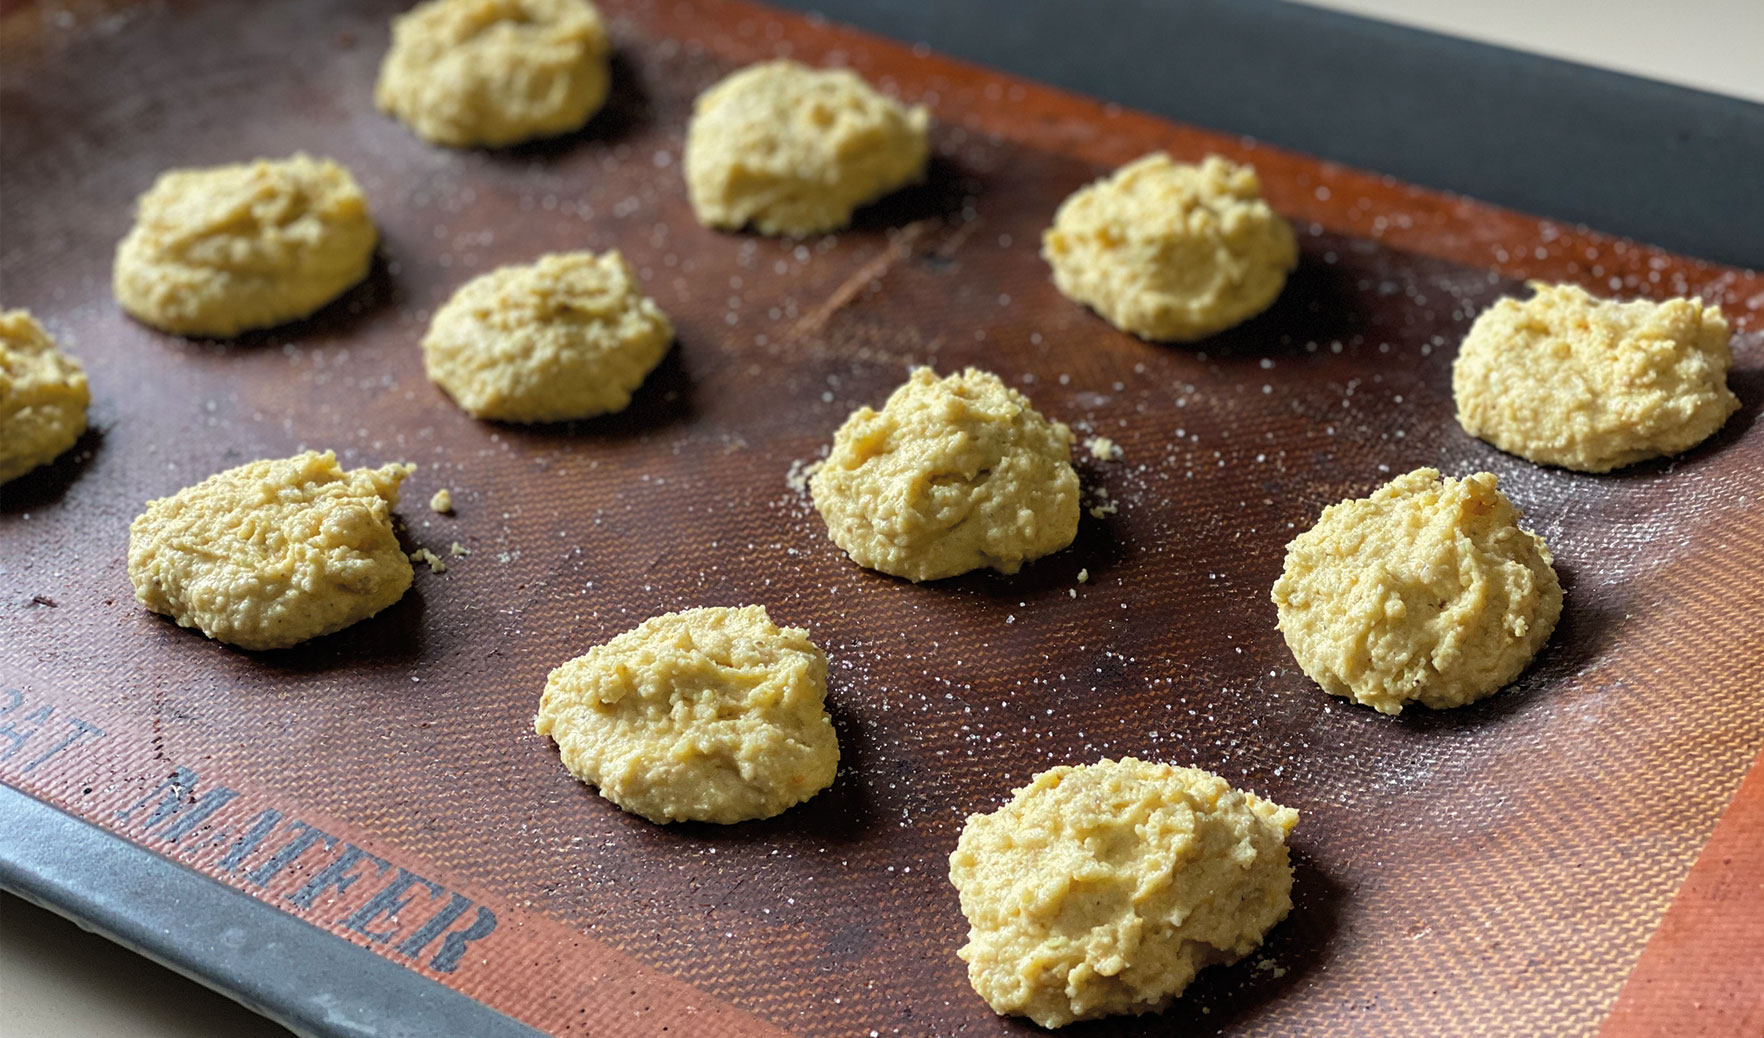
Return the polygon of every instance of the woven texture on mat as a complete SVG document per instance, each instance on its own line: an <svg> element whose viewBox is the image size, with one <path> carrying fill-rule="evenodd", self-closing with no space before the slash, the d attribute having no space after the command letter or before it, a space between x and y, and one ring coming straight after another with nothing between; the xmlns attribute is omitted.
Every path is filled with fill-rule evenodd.
<svg viewBox="0 0 1764 1038"><path fill-rule="evenodd" d="M1163 1025L1191 1033L1346 1035L1587 1034L1595 1028L1764 736L1763 432L1759 281L1495 213L1525 231L1477 266L1448 261L1477 211L1408 248L1324 229L1407 220L1404 188L1146 119L1101 125L1102 109L792 19L725 5L605 4L617 48L612 105L582 135L495 153L434 150L371 109L371 86L393 4L277 4L174 3L58 22L26 13L5 22L3 303L31 307L91 372L94 431L70 458L8 488L0 513L0 679L29 693L75 692L154 745L118 781L185 759L329 815L791 1031L807 1035L1020 1033L972 995L954 951L966 934L944 861L968 812L990 810L1045 766L1127 754L1207 768L1298 811L1295 912L1244 964L1207 971ZM1454 474L1489 469L1553 550L1568 593L1563 623L1535 666L1505 693L1468 709L1389 719L1325 696L1292 665L1266 598L1287 541L1329 504L1423 464ZM568 776L529 721L549 668L665 609L749 602L810 631L832 659L829 702L845 753L839 782L808 804L761 824L657 828L619 813ZM818 455L850 409L880 402L915 363L993 369L1050 415L1122 445L1120 462L1078 459L1089 501L1118 508L1083 520L1076 545L1009 578L983 574L917 587L854 568L785 475ZM400 510L410 546L469 548L378 619L292 651L250 655L207 642L136 607L123 569L127 524L142 504L228 466L309 447L336 449L349 464L418 463ZM1745 406L1714 439L1680 458L1598 478L1533 467L1466 437L1452 421L1449 363L1474 314L1532 272L1631 295L1703 290L1743 320L1733 383ZM362 181L385 242L370 281L308 322L222 344L168 338L125 320L108 297L109 252L130 224L129 202L161 170L299 150L338 158ZM1269 313L1195 347L1155 347L1124 337L1055 294L1036 249L1058 201L1112 162L1159 146L1191 159L1217 149L1261 163L1271 199L1300 227L1301 267ZM796 243L709 232L692 222L678 171L692 96L739 63L786 49L814 61L844 60L938 115L930 181L861 214L853 231ZM417 345L431 313L465 277L546 251L619 247L678 327L678 344L624 415L552 428L472 422L424 380ZM556 1032L586 1033L570 1007L514 1005L493 986L472 995ZM1153 1024L1085 1024L1071 1034L1138 1034ZM458 514L431 515L422 502L451 487Z"/></svg>

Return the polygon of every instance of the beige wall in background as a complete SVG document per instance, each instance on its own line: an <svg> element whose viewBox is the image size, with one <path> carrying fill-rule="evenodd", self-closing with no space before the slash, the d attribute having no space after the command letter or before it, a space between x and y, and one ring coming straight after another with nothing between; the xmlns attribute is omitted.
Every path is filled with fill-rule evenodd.
<svg viewBox="0 0 1764 1038"><path fill-rule="evenodd" d="M1764 0L1305 0L1313 6L1327 7L1764 102ZM0 1038L190 1038L288 1035L223 998L54 917L9 898L0 898Z"/></svg>
<svg viewBox="0 0 1764 1038"><path fill-rule="evenodd" d="M1300 0L1310 6L1324 7L1611 69L1764 103L1764 0Z"/></svg>

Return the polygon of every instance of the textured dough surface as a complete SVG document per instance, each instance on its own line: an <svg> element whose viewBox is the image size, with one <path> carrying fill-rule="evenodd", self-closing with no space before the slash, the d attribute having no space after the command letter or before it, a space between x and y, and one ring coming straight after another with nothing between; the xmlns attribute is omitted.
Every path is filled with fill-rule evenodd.
<svg viewBox="0 0 1764 1038"><path fill-rule="evenodd" d="M367 276L378 237L363 195L352 175L337 163L298 154L288 159L165 172L138 201L136 224L118 246L113 273L113 291L122 308L142 322L175 334L226 337L308 316Z"/></svg>
<svg viewBox="0 0 1764 1038"><path fill-rule="evenodd" d="M1594 298L1577 286L1534 283L1530 300L1502 299L1479 315L1462 344L1452 372L1458 420L1465 430L1500 449L1538 463L1602 473L1650 458L1678 453L1710 437L1740 405L1725 381L1731 363L1730 328L1718 306L1704 307L1700 299L1618 302Z"/></svg>
<svg viewBox="0 0 1764 1038"><path fill-rule="evenodd" d="M382 64L375 90L375 103L433 143L458 147L500 147L533 138L562 134L582 127L602 107L609 92L608 38L597 9L585 0L428 0L392 21L392 44Z"/></svg>
<svg viewBox="0 0 1764 1038"><path fill-rule="evenodd" d="M52 460L74 445L87 426L86 409L91 399L86 377L80 363L60 351L47 333L28 311L20 309L0 312L0 485Z"/></svg>
<svg viewBox="0 0 1764 1038"><path fill-rule="evenodd" d="M128 571L140 603L220 641L252 650L282 648L335 631L372 616L400 599L413 580L412 568L395 535L391 519L401 483L415 467L404 463L343 471L332 452L307 452L288 459L256 461L218 474L166 498L151 501L130 527Z"/></svg>
<svg viewBox="0 0 1764 1038"><path fill-rule="evenodd" d="M655 303L642 294L633 271L616 250L598 256L585 252L546 255L533 264L502 267L466 283L436 314L422 344L428 377L447 391L462 408L477 417L516 422L545 422L582 418L625 409L637 387L666 354L673 337L671 323Z"/></svg>
<svg viewBox="0 0 1764 1038"><path fill-rule="evenodd" d="M1367 498L1351 499L1325 509L1315 525L1288 544L1284 570L1272 590L1280 630L1301 668L1326 691L1395 715L1410 701L1438 709L1461 706L1491 694L1516 678L1547 640L1561 614L1563 595L1548 549L1540 537L1520 527L1521 514L1497 488L1497 477L1485 471L1457 481L1425 467L1398 477Z"/></svg>
<svg viewBox="0 0 1764 1038"><path fill-rule="evenodd" d="M928 111L922 106L907 107L876 91L849 69L819 70L786 59L753 65L733 73L702 94L695 103L683 156L689 197L698 221L708 226L737 230L750 225L763 234L801 236L847 227L856 208L924 177L928 156Z"/></svg>
<svg viewBox="0 0 1764 1038"><path fill-rule="evenodd" d="M762 606L701 608L661 615L552 670L540 703L534 729L555 739L567 770L624 810L661 824L689 820L728 823L771 817L815 795L834 781L839 755L836 735L824 707L827 660L802 629L776 627Z"/></svg>
<svg viewBox="0 0 1764 1038"><path fill-rule="evenodd" d="M960 951L974 988L998 1014L1023 1015L1048 1028L1108 1015L1158 1012L1180 995L1201 967L1235 961L1250 952L1291 909L1292 872L1284 839L1297 822L1297 813L1236 789L1209 772L1129 759L1043 771L997 812L970 816L950 861L950 875L970 925L969 941Z"/></svg>
<svg viewBox="0 0 1764 1038"><path fill-rule="evenodd" d="M1198 165L1177 163L1167 154L1154 152L1075 192L1061 205L1043 239L1043 255L1052 267L1055 283L1064 296L1092 308L1116 327L1150 341L1191 341L1229 328L1265 310L1277 297L1297 262L1297 244L1290 226L1263 201L1255 170L1211 155Z"/></svg>
<svg viewBox="0 0 1764 1038"><path fill-rule="evenodd" d="M1067 426L1037 413L1027 398L992 374L972 368L940 380L929 368L919 368L890 396L881 411L861 407L838 429L828 458L809 479L809 490L834 542L860 565L914 581L935 580L986 567L1010 574L1026 562L1068 546L1075 538L1079 514L1079 481L1070 461L1073 437Z"/></svg>

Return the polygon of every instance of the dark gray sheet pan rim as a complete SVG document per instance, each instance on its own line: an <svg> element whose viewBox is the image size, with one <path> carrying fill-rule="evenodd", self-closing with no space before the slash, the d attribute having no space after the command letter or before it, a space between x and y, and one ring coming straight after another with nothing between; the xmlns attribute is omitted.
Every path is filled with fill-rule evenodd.
<svg viewBox="0 0 1764 1038"><path fill-rule="evenodd" d="M337 1036L532 1038L540 1033L459 993L159 855L118 838L7 786L0 789L0 887L72 920L233 999L302 1036L330 1038Z"/></svg>
<svg viewBox="0 0 1764 1038"><path fill-rule="evenodd" d="M1245 135L1283 148L1556 220L1579 224L1709 261L1764 270L1764 207L1764 105L1278 0L777 0L780 4L1041 82L1217 131Z"/></svg>

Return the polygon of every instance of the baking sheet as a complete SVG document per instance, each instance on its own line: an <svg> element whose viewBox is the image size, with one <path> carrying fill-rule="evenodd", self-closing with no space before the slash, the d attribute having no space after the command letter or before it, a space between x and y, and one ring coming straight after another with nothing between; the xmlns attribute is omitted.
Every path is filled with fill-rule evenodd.
<svg viewBox="0 0 1764 1038"><path fill-rule="evenodd" d="M955 951L965 930L942 864L968 811L988 810L1045 765L1129 753L1205 767L1298 810L1296 911L1249 961L1206 973L1166 1023L1204 1032L1462 1034L1497 1018L1532 1034L1586 1034L1599 1022L1763 738L1759 586L1760 279L1104 107L799 19L734 4L607 5L618 50L612 105L580 136L500 153L436 151L371 110L388 8L337 4L261 9L190 3L7 29L4 279L7 305L29 305L92 373L95 429L69 459L8 489L1 507L5 720L29 736L0 766L8 784L193 866L549 1032L699 1026L806 1034L1010 1033L969 991ZM1266 598L1286 540L1328 504L1418 465L1494 472L1556 553L1569 601L1557 637L1516 687L1471 709L1390 720L1323 696L1291 665ZM621 815L565 774L529 719L549 667L663 609L750 601L810 630L834 659L830 699L846 762L835 788L778 819L727 829L652 826ZM1048 413L1124 446L1121 464L1078 460L1085 484L1119 511L1084 521L1075 547L1010 578L982 574L918 588L852 567L785 475L817 454L849 409L881 400L912 363L996 369ZM127 524L142 503L234 463L330 447L351 463L418 462L402 513L411 546L472 549L376 620L289 652L249 655L204 641L134 606L122 566ZM1738 318L1736 389L1745 405L1717 437L1681 458L1602 478L1536 469L1465 437L1450 419L1449 358L1476 310L1530 276L1567 278L1618 294L1704 293ZM361 179L386 241L370 282L308 322L222 345L163 336L126 321L108 299L108 254L156 171L300 149L339 158ZM1054 293L1035 248L1057 201L1107 168L1155 147L1255 161L1272 202L1301 228L1302 266L1269 314L1196 347L1154 347L1118 334ZM853 231L797 244L709 232L692 223L676 168L690 98L736 64L782 52L855 66L896 93L934 106L938 155L929 182L863 213ZM552 249L617 247L632 260L679 329L679 344L623 416L539 429L473 423L423 380L417 344L429 314L467 276ZM415 898L396 918L361 913L402 871ZM453 489L458 516L433 516L422 504L441 485ZM319 834L280 870L262 871L305 833ZM1146 1022L1087 1024L1079 1033L1138 1033Z"/></svg>

